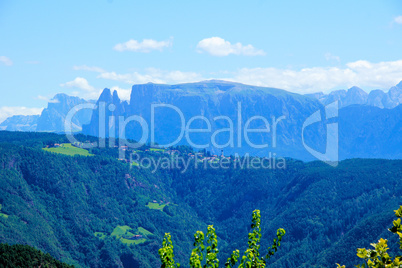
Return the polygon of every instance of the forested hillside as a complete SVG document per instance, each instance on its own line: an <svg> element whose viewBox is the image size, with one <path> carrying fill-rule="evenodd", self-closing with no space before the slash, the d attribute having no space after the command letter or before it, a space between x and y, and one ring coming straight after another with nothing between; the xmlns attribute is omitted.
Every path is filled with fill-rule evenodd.
<svg viewBox="0 0 402 268"><path fill-rule="evenodd" d="M38 250L29 246L25 245L16 245L0 244L0 261L1 267L28 267L37 268L41 267L68 268L72 268L72 266L62 263L54 258L48 254L45 254Z"/></svg>
<svg viewBox="0 0 402 268"><path fill-rule="evenodd" d="M225 260L234 249L245 250L251 214L254 209L261 210L263 237L263 247L267 246L278 228L284 228L286 232L280 252L273 257L270 267L335 267L335 263L350 265L360 262L354 253L357 247L367 247L380 237L393 239L387 230L393 217L393 210L402 203L402 160L356 159L342 161L336 169L320 162L306 163L286 158L286 168L280 169L236 168L232 163L229 168L202 168L191 165L185 170L183 166L169 169L159 169L155 172L117 160L118 154L115 149L92 149L89 156L71 156L44 151L44 147L57 143L66 143L65 137L53 134L0 132L0 243L27 244L49 253L58 260L80 267L158 267L160 263L157 252L161 246L164 233L170 232L174 243L176 260L186 266L192 249L193 235L196 230L206 230L207 225L214 224L219 240L219 259ZM140 148L141 154L155 160L163 157L162 149ZM192 152L191 148L181 147L176 151ZM82 136L85 141L94 138Z"/></svg>

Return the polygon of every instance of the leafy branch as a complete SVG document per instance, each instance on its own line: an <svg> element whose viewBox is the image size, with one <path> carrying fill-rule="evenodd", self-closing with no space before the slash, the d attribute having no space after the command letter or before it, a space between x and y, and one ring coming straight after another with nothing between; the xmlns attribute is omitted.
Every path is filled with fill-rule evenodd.
<svg viewBox="0 0 402 268"><path fill-rule="evenodd" d="M357 256L364 260L364 264L358 265L355 267L362 268L370 267L377 268L402 268L402 256L397 256L393 259L387 252L389 248L388 247L388 241L382 238L376 243L372 243L371 245L374 249L357 248ZM399 236L399 241L401 251L402 249L402 226L401 222L402 214L402 206L400 206L399 209L394 211L396 216L398 219L393 221L393 226L388 230ZM344 268L346 267L338 264L337 265L338 268Z"/></svg>
<svg viewBox="0 0 402 268"><path fill-rule="evenodd" d="M226 260L225 267L228 268L233 268L240 261L238 268L265 268L267 262L277 251L281 244L280 243L285 234L285 230L281 228L277 230L277 234L272 246L268 248L268 253L264 256L260 258L260 253L261 227L260 228L261 221L260 210L254 210L252 216L252 225L251 223L252 232L248 234L248 248L240 259L240 250L234 250L230 257ZM214 228L211 224L207 230L207 246L205 247L204 243L205 237L203 231L197 231L194 235L194 248L192 251L190 259L190 267L195 268L218 268L219 264L218 253L219 253L217 236ZM159 253L163 268L172 268L179 267L181 264L175 264L173 250L173 246L170 234L166 233L164 238L162 247L159 251Z"/></svg>

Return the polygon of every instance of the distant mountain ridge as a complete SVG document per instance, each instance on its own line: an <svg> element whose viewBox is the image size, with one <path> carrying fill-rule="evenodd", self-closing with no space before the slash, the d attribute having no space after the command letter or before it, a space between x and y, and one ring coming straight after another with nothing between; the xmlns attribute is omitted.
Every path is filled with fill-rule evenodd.
<svg viewBox="0 0 402 268"><path fill-rule="evenodd" d="M84 104L89 102L78 97L70 96L63 94L58 94L48 103L48 107L43 110L41 115L38 120L36 131L57 132L65 132L64 125L66 116L71 109L80 104ZM81 131L82 124L88 123L92 114L92 111L88 109L84 109L79 111L72 119L72 131Z"/></svg>
<svg viewBox="0 0 402 268"><path fill-rule="evenodd" d="M305 128L302 136L303 124L308 117L319 110L321 118L325 119L325 106L335 101L339 102L339 116L336 121L339 125L339 159L359 157L401 158L400 146L402 133L401 122L402 82L392 88L386 93L380 90L374 90L368 94L358 87L353 87L348 90L336 90L327 95L320 93L302 95L275 88L261 87L219 80L211 80L198 82L174 85L148 83L148 84L133 85L129 101L122 101L116 92L106 88L97 101L97 108L93 111L86 109L79 112L72 120L73 131L95 136L109 137L112 132L115 137L119 137L119 123L114 121L115 129L106 128L100 132L99 122L104 126L109 126L109 119L113 115L117 121L120 115L125 120L134 115L142 117L151 128L151 105L169 104L181 110L186 125L191 118L203 116L210 122L211 132L229 127L227 120L213 120L217 117L228 117L234 124L234 136L224 131L213 137L217 145L225 145L231 137L234 142L223 148L209 145L206 149L220 155L222 148L225 154L248 153L266 157L269 153L306 160L316 159L306 151L305 145L310 147L321 153L326 153L326 126L324 122L318 122ZM0 125L0 130L29 131L64 132L64 122L67 114L75 105L91 103L83 99L58 93L49 103L40 116L16 116L8 119ZM162 144L170 143L180 136L183 128L179 114L174 109L157 107L155 111L155 142ZM247 120L254 116L261 116L267 119L270 127L268 133L248 133L249 140L255 144L268 144L268 148L256 148L248 144L243 131ZM142 132L139 122L131 121L126 126L125 138L140 140ZM194 144L203 145L211 142L212 134L198 133L190 133L189 138ZM191 124L191 129L202 129L208 127L203 120L194 120ZM249 123L249 129L264 129L265 125L260 119ZM276 131L276 147L274 148L273 119L277 120ZM185 136L180 144L191 145ZM242 119L240 133L237 127L238 118ZM105 111L100 120L100 109ZM147 138L149 143L151 133ZM279 119L282 115L286 119Z"/></svg>
<svg viewBox="0 0 402 268"><path fill-rule="evenodd" d="M50 132L58 132L60 133L65 131L64 126L65 119L70 110L77 105L81 104L92 103L92 101L88 101L81 98L60 93L55 95L49 102L47 107L42 111L41 115L18 115L10 117L0 124L0 130L17 131L27 131ZM82 130L82 125L89 122L92 114L92 110L86 109L78 112L72 119L72 130L75 132Z"/></svg>
<svg viewBox="0 0 402 268"><path fill-rule="evenodd" d="M0 124L0 130L17 131L36 131L37 123L40 116L38 115L25 115L27 116L21 115L16 115L6 119L5 121Z"/></svg>
<svg viewBox="0 0 402 268"><path fill-rule="evenodd" d="M402 103L402 81L395 86L390 88L386 94L383 90L372 90L369 94L360 88L355 86L347 90L335 90L328 94L325 94L321 92L309 94L305 95L319 100L322 104L326 105L335 101L339 101L340 106L344 107L355 104L366 105L390 109L394 108Z"/></svg>

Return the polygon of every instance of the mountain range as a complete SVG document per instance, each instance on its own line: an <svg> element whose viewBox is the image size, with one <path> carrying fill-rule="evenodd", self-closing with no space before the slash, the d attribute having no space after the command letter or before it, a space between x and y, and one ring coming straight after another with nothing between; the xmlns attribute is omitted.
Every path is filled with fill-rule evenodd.
<svg viewBox="0 0 402 268"><path fill-rule="evenodd" d="M36 131L37 125L38 120L40 116L38 115L25 115L27 116L21 115L16 115L8 118L0 124L0 130L17 131Z"/></svg>
<svg viewBox="0 0 402 268"><path fill-rule="evenodd" d="M64 94L58 94L48 103L48 107L42 111L41 115L38 120L36 131L47 132L64 132L64 122L67 115L70 110L74 107L80 104L84 104L90 102L83 99L77 97L71 96ZM83 109L78 111L76 115L72 119L72 131L81 131L83 124L88 123L92 114L92 111L87 109Z"/></svg>
<svg viewBox="0 0 402 268"><path fill-rule="evenodd" d="M8 118L0 124L0 130L17 131L28 131L51 132L64 132L64 122L67 115L70 110L78 104L92 103L94 101L89 101L73 96L60 93L55 95L49 102L47 108L44 109L40 115L16 115ZM78 112L72 119L72 131L82 131L82 125L89 122L92 114L91 110L86 109Z"/></svg>
<svg viewBox="0 0 402 268"><path fill-rule="evenodd" d="M385 92L381 90L373 90L368 94L357 86L346 90L337 90L327 94L319 93L302 95L275 88L259 87L218 80L211 80L194 83L171 85L150 83L133 86L129 101L121 101L116 91L105 88L96 103L98 107L93 111L86 109L79 112L73 119L73 131L81 131L85 134L102 137L117 136L121 134L119 130L118 117L129 118L134 115L141 116L147 123L150 130L152 105L169 104L180 110L182 117L170 107L156 107L154 115L155 132L154 142L161 144L169 144L176 140L183 131L182 118L187 126L191 118L195 118L188 126L192 129L211 129L211 133L191 133L180 140L179 144L194 145L209 145L205 148L219 155L223 149L225 154L246 153L261 156L273 154L307 160L315 159L304 147L308 146L322 154L326 151L326 125L324 120L303 128L304 121L319 110L321 118L325 118L325 106L337 100L339 105L338 117L334 121L339 124L339 158L366 157L401 158L400 150L402 131L401 120L402 82ZM40 116L15 116L8 119L0 125L1 130L32 131L64 132L64 121L68 112L76 105L94 102L58 93L49 103ZM139 122L131 121L126 124L124 137L140 141L143 132ZM245 138L244 131L247 121L254 116L264 117L267 122L260 118L249 122L248 128L263 130L269 125L269 132L249 132ZM115 118L114 127L100 131L100 125L109 126L111 115ZM211 144L212 133L221 130L214 138L217 145L229 145L223 148ZM269 145L265 148L257 148L249 144ZM233 134L224 130L233 126ZM213 120L217 117L227 117L228 119ZM150 132L149 136L146 142L150 142ZM102 108L99 103L106 104ZM100 115L100 107L104 110ZM204 119L196 118L202 115Z"/></svg>
<svg viewBox="0 0 402 268"><path fill-rule="evenodd" d="M150 122L154 119L155 142L164 145L171 143L179 137L185 127L193 129L210 129L210 133L190 133L180 140L179 144L192 145L208 145L207 149L218 155L223 148L225 154L249 154L261 156L276 155L312 161L312 156L306 149L306 145L323 154L326 150L327 140L326 120L321 120L304 128L304 121L318 111L320 117L325 118L325 106L338 99L340 109L334 121L338 123L339 135L339 158L363 157L400 158L401 154L398 146L401 142L401 104L390 109L362 103L364 92L355 87L348 90L342 99L339 92L320 99L288 92L280 89L252 86L229 82L212 80L203 82L174 85L153 84L133 85L129 102L120 100L117 93L106 89L102 92L89 124L83 126L83 134L105 137L116 137L124 133L123 137L140 141L143 135L143 130L137 121L126 123L124 132L118 130L120 124L114 123L114 127L102 129L102 125L109 126L111 117L121 117L126 119L134 115L142 117L150 130ZM385 95L393 97L394 104L398 103L402 90L401 83ZM269 124L269 131L244 134L247 122L255 116L259 117L247 126L261 131ZM178 109L167 107L156 107L152 117L152 105L170 104ZM231 127L235 129L233 136L223 130ZM211 138L215 139L217 145L229 145L224 148L212 145ZM259 145L267 144L267 148L257 148L254 144ZM214 120L218 117L225 117L229 120ZM105 104L103 110L99 108L101 103ZM113 106L113 111L106 108ZM227 144L231 139L235 142ZM220 132L216 136L213 132ZM198 116L203 116L202 121ZM178 112L182 112L182 118ZM266 118L266 122L261 117Z"/></svg>
<svg viewBox="0 0 402 268"><path fill-rule="evenodd" d="M402 103L402 81L395 86L391 87L387 93L380 89L372 90L368 95L365 91L358 87L353 87L347 90L335 90L328 94L325 94L321 92L317 93L309 94L305 95L311 97L318 99L322 104L326 105L335 101L338 101L340 106L344 107L355 104L364 105L375 106L375 107L392 109Z"/></svg>

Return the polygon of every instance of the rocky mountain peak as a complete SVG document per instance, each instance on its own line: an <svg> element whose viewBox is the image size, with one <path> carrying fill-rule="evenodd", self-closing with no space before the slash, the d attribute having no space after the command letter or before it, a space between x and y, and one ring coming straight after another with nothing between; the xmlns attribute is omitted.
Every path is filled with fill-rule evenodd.
<svg viewBox="0 0 402 268"><path fill-rule="evenodd" d="M109 103L110 102L112 102L113 97L110 89L109 88L105 88L102 92L98 100L98 102L102 102L101 101Z"/></svg>
<svg viewBox="0 0 402 268"><path fill-rule="evenodd" d="M121 101L118 95L118 92L115 90L113 93L113 97L112 97L114 105L115 104L120 104Z"/></svg>
<svg viewBox="0 0 402 268"><path fill-rule="evenodd" d="M372 90L369 94L360 88L356 86L352 87L347 90L335 90L328 94L316 93L306 94L307 97L318 99L322 104L326 105L335 101L339 101L340 107L344 107L355 104L374 106L381 108L391 109L399 105L402 101L402 80L400 83L393 87L392 86L389 90L387 94L382 90Z"/></svg>

